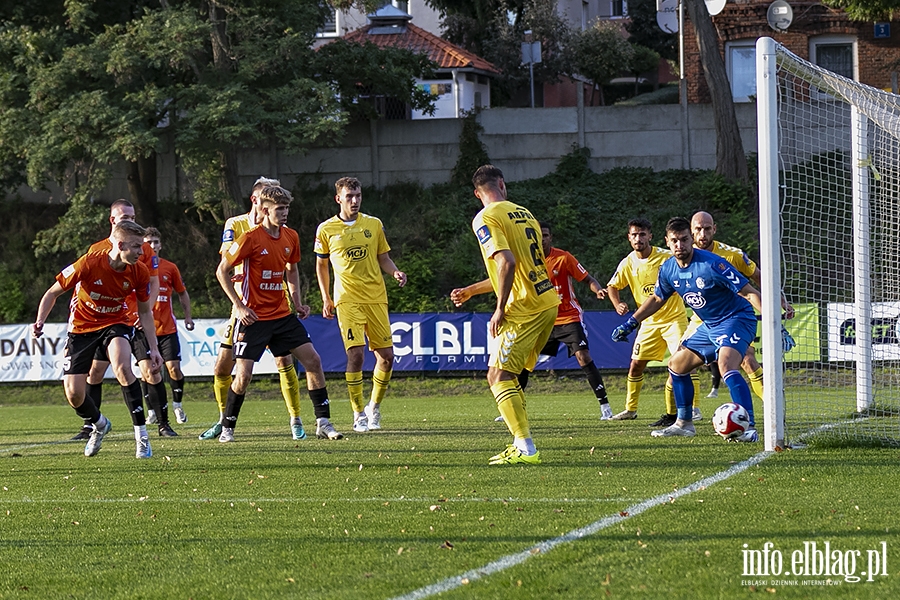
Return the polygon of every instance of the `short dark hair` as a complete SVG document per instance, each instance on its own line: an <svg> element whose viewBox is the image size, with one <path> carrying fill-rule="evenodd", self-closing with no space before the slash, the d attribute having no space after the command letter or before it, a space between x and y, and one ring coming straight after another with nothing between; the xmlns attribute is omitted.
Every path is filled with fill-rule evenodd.
<svg viewBox="0 0 900 600"><path fill-rule="evenodd" d="M251 189L251 196L258 196L258 193L264 188L268 186L280 186L280 181L277 179L263 177L259 177L254 183Z"/></svg>
<svg viewBox="0 0 900 600"><path fill-rule="evenodd" d="M336 194L340 195L342 189L352 190L361 189L361 185L360 181L356 178L347 176L339 179L335 182L335 188Z"/></svg>
<svg viewBox="0 0 900 600"><path fill-rule="evenodd" d="M671 217L666 225L666 234L672 233L676 233L684 231L690 231L691 229L690 221L682 217Z"/></svg>
<svg viewBox="0 0 900 600"><path fill-rule="evenodd" d="M472 178L472 184L477 189L484 187L497 187L499 180L504 179L502 171L493 165L488 164L480 167L476 170Z"/></svg>
<svg viewBox="0 0 900 600"><path fill-rule="evenodd" d="M161 239L161 233L157 228L153 227L145 227L144 237L155 237Z"/></svg>
<svg viewBox="0 0 900 600"><path fill-rule="evenodd" d="M552 223L548 221L540 221L538 226L542 229L546 228L551 235L552 235L553 230Z"/></svg>
<svg viewBox="0 0 900 600"><path fill-rule="evenodd" d="M650 221L644 218L635 218L628 221L628 227L629 231L633 226L639 229L643 229L648 231L652 231L652 227Z"/></svg>
<svg viewBox="0 0 900 600"><path fill-rule="evenodd" d="M129 201L125 199L117 199L111 203L110 208L110 213L112 213L115 208L122 206L132 208L135 206Z"/></svg>

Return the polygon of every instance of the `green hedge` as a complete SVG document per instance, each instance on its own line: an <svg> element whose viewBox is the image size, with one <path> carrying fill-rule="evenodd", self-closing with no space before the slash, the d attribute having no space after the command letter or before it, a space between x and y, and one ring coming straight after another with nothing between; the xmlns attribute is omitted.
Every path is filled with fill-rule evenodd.
<svg viewBox="0 0 900 600"><path fill-rule="evenodd" d="M509 184L509 199L527 207L540 219L553 222L555 246L571 251L600 282L605 284L621 258L631 251L625 236L628 219L646 217L655 225L653 243L662 246L664 224L671 216L689 216L698 209L711 211L719 224L719 238L757 255L758 233L755 195L751 189L728 182L711 172L674 170L658 172L642 168L618 168L602 173L591 172L585 150L576 150L562 158L556 171L542 178ZM363 211L383 219L395 263L409 275L409 284L402 289L387 281L391 311L406 312L454 310L448 298L450 290L486 277L470 221L482 207L469 186L448 184L425 188L413 183L391 185L382 190L364 189ZM31 247L37 232L54 224L64 211L64 207L27 205L8 201L0 204L0 233L5 241L0 248L0 284L6 292L0 301L0 322L31 322L41 296L59 270L75 258L72 254L37 260ZM163 256L179 265L191 296L196 317L222 317L230 311L215 276L222 225L182 204L161 202L159 228L163 235ZM338 212L331 187L296 189L288 224L299 231L302 246L301 281L308 291L307 300L316 311L322 307L316 282L312 244L317 224ZM608 302L597 301L584 289L580 295L586 309L610 309ZM493 299L487 295L467 305L466 310L491 310ZM60 302L50 318L65 320L65 302ZM108 235L107 222L98 223L95 240Z"/></svg>

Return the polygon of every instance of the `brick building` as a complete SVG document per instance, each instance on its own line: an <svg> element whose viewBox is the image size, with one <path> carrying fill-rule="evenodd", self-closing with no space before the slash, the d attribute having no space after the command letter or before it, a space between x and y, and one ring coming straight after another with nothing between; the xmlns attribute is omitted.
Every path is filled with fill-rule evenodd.
<svg viewBox="0 0 900 600"><path fill-rule="evenodd" d="M892 72L900 71L900 22L891 23L889 38L875 38L875 23L851 21L842 10L828 7L818 2L789 2L793 11L793 20L786 32L778 33L767 24L767 11L772 0L730 0L722 12L711 18L719 36L719 48L724 58L735 102L750 102L755 94L755 42L760 37L771 37L802 58L835 72L874 87L890 90L892 85ZM688 84L688 103L709 103L710 96L702 70L694 28L690 22L685 23L685 71Z"/></svg>

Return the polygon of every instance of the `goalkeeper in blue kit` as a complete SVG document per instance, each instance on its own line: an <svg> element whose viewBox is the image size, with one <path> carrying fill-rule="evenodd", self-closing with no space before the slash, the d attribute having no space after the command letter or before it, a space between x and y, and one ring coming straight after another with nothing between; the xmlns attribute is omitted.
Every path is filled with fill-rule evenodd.
<svg viewBox="0 0 900 600"><path fill-rule="evenodd" d="M737 441L757 442L751 391L740 372L740 365L750 343L755 339L757 321L753 309L761 310L760 292L724 259L710 252L694 248L690 222L680 216L669 220L666 226L666 242L674 256L661 265L654 291L625 323L615 328L612 335L613 341L627 341L628 335L636 329L641 321L656 313L673 294L678 293L687 305L695 311L703 322L693 335L684 339L675 354L669 359L668 366L672 379L677 410L677 421L669 427L651 433L653 437L692 436L696 434L692 418L694 391L690 373L702 364L717 363L734 402L745 408L750 416L750 427Z"/></svg>

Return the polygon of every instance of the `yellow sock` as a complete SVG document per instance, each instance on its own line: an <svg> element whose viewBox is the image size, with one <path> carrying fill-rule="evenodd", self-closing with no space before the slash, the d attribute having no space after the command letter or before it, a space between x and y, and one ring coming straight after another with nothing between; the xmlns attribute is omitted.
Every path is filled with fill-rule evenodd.
<svg viewBox="0 0 900 600"><path fill-rule="evenodd" d="M214 376L214 395L220 414L220 415L224 415L228 391L232 383L232 377L230 374L226 377Z"/></svg>
<svg viewBox="0 0 900 600"><path fill-rule="evenodd" d="M356 372L346 372L345 377L350 398L350 403L355 413L363 412L364 408L363 395L363 376L361 371Z"/></svg>
<svg viewBox="0 0 900 600"><path fill-rule="evenodd" d="M296 371L293 365L288 365L283 367L278 368L281 389L285 404L291 417L296 418L300 417L300 405L301 401L300 394L300 386Z"/></svg>
<svg viewBox="0 0 900 600"><path fill-rule="evenodd" d="M700 377L698 372L691 373L691 378L693 386L694 393L693 406L698 408L700 397Z"/></svg>
<svg viewBox="0 0 900 600"><path fill-rule="evenodd" d="M503 380L489 387L497 403L498 409L511 433L517 439L525 439L530 437L527 415L525 409L524 395L516 380Z"/></svg>
<svg viewBox="0 0 900 600"><path fill-rule="evenodd" d="M666 413L670 415L675 415L677 411L674 394L674 390L670 378L665 385L665 399Z"/></svg>
<svg viewBox="0 0 900 600"><path fill-rule="evenodd" d="M392 375L392 371L383 371L377 368L373 371L372 383L373 381L373 386L371 394L371 401L377 405L383 401L386 392Z"/></svg>
<svg viewBox="0 0 900 600"><path fill-rule="evenodd" d="M629 376L626 381L626 397L625 410L637 412L638 402L644 379L643 373L642 375L636 378Z"/></svg>
<svg viewBox="0 0 900 600"><path fill-rule="evenodd" d="M763 369L761 366L749 376L750 385L754 393L761 399L763 398L764 387L763 382Z"/></svg>

